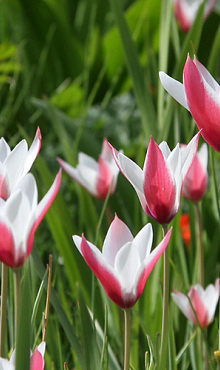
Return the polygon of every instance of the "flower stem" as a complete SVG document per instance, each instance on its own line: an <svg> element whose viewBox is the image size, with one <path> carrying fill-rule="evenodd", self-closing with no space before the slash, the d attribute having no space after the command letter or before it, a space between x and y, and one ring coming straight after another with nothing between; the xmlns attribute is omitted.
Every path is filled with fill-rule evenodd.
<svg viewBox="0 0 220 370"><path fill-rule="evenodd" d="M8 266L2 263L2 272L1 291L1 308L0 327L0 357L5 357L5 352L6 334L6 329L7 311L7 307L8 287Z"/></svg>
<svg viewBox="0 0 220 370"><path fill-rule="evenodd" d="M49 255L49 267L48 278L47 293L46 306L44 318L43 333L42 337L42 341L46 341L46 337L48 322L49 315L50 301L51 288L52 272L52 255Z"/></svg>
<svg viewBox="0 0 220 370"><path fill-rule="evenodd" d="M14 283L15 289L15 323L14 321L15 329L15 348L17 347L18 333L19 318L20 300L20 295L21 291L20 287L21 281L21 269L17 269L15 270L14 271Z"/></svg>
<svg viewBox="0 0 220 370"><path fill-rule="evenodd" d="M199 269L200 279L200 283L203 287L204 285L204 247L202 237L202 225L201 214L198 203L195 203L195 209L196 217L198 232L198 244L199 252L198 250L199 260L199 264L200 268Z"/></svg>
<svg viewBox="0 0 220 370"><path fill-rule="evenodd" d="M169 251L168 246L165 250L164 255L164 269L163 290L163 308L162 329L161 347L160 364L160 369L162 366L165 370L166 359L167 355L168 333L168 328L169 324L168 320L169 302ZM163 237L165 236L168 230L168 225L163 225Z"/></svg>
<svg viewBox="0 0 220 370"><path fill-rule="evenodd" d="M126 309L128 310L124 310L125 324L125 335L124 352L124 370L129 370L130 358L130 315L131 317L130 312L131 312L130 309Z"/></svg>

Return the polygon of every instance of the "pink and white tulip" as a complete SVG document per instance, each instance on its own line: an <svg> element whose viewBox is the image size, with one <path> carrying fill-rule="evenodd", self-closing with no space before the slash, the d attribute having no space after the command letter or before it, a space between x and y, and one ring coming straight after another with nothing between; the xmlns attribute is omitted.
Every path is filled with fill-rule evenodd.
<svg viewBox="0 0 220 370"><path fill-rule="evenodd" d="M17 144L15 148L12 151L4 138L0 138L0 198L7 199L17 184L29 171L40 150L41 146L41 138L42 140L40 129L38 128L33 142L29 150L26 140L23 140Z"/></svg>
<svg viewBox="0 0 220 370"><path fill-rule="evenodd" d="M196 17L199 8L203 0L174 0L174 9L176 18L180 25L181 29L185 32L187 32L191 27ZM205 7L204 14L204 18L206 19L212 11L214 8L216 4L216 0L208 0Z"/></svg>
<svg viewBox="0 0 220 370"><path fill-rule="evenodd" d="M44 359L46 344L45 342L41 342L39 346L38 345L31 356L30 366L30 370L44 370ZM15 354L16 352L14 351L11 356L10 360L5 359L0 357L0 369L3 370L15 370Z"/></svg>
<svg viewBox="0 0 220 370"><path fill-rule="evenodd" d="M116 165L112 156L111 151L108 145L106 137L103 142L102 151L97 163L92 157L80 152L78 158L79 162L76 168L74 168L66 162L59 158L57 158L62 168L75 180L86 189L95 197L103 200L106 198L111 186L111 196L115 190L118 175L119 171Z"/></svg>
<svg viewBox="0 0 220 370"><path fill-rule="evenodd" d="M203 330L213 321L216 308L219 298L220 288L220 284L219 279L216 278L215 285L209 284L205 290L200 284L198 284L190 288L188 295L188 297L180 292L176 291L171 294L174 301L178 306L182 312L194 325L198 325L196 317L190 304L190 300L197 316L199 322Z"/></svg>
<svg viewBox="0 0 220 370"><path fill-rule="evenodd" d="M184 151L181 151L178 143L172 152L165 141L158 146L152 138L149 145L146 156L143 169L123 154L111 147L114 158L120 170L132 185L136 191L144 211L151 217L161 224L167 224L174 218L178 211L180 206L182 184L192 163L197 150L199 136L199 132L190 142L186 147Z"/></svg>
<svg viewBox="0 0 220 370"><path fill-rule="evenodd" d="M199 129L202 129L201 134L206 142L213 147L216 151L220 152L220 86L214 79L205 67L194 57L193 61L188 55L185 65L183 75L183 84L175 80L163 72L159 72L160 79L163 86L171 96L187 109L190 111Z"/></svg>
<svg viewBox="0 0 220 370"><path fill-rule="evenodd" d="M182 189L182 195L193 202L197 202L201 200L204 196L206 192L207 188L208 180L207 166L208 162L208 152L207 145L205 142L198 151L194 159L190 169L184 181ZM184 147L180 149L184 150Z"/></svg>
<svg viewBox="0 0 220 370"><path fill-rule="evenodd" d="M153 236L152 225L148 224L143 227L138 234L134 238L128 227L116 215L108 230L103 246L102 252L94 245L86 240L84 236L80 237L75 235L72 239L88 265L100 281L110 299L123 309L127 309L133 306L142 294L145 286L146 280L162 254L168 245L171 233L171 228L160 244L150 253L152 245Z"/></svg>
<svg viewBox="0 0 220 370"><path fill-rule="evenodd" d="M59 189L61 180L61 170L60 170L51 187L38 205L38 191L35 179L30 173L21 179L16 188L7 200L0 199L0 261L14 269L21 267L32 251L34 237L36 230L55 198Z"/></svg>

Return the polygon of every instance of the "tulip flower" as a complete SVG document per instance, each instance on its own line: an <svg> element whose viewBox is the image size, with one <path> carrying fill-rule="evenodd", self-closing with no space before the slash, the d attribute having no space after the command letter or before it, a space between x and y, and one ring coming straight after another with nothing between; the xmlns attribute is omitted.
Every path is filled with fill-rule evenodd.
<svg viewBox="0 0 220 370"><path fill-rule="evenodd" d="M10 195L13 190L22 177L26 175L30 169L40 150L41 146L41 133L39 128L38 128L33 142L29 150L26 140L22 140L12 151L4 138L0 138L0 197L6 200Z"/></svg>
<svg viewBox="0 0 220 370"><path fill-rule="evenodd" d="M131 308L139 298L143 292L147 278L156 264L162 254L168 245L171 233L171 228L160 244L150 253L152 244L153 236L152 226L150 223L144 226L138 234L134 238L128 227L116 215L108 230L103 246L102 252L94 245L87 241L85 237L73 236L75 244L88 265L100 281L110 299L123 309Z"/></svg>
<svg viewBox="0 0 220 370"><path fill-rule="evenodd" d="M209 284L205 290L200 284L191 287L188 293L188 297L180 292L179 291L175 291L171 294L174 301L178 306L182 312L194 325L198 325L196 317L193 311L193 308L197 316L199 322L203 330L213 321L216 307L219 299L220 289L220 280L216 278L215 285ZM190 302L191 300L192 308Z"/></svg>
<svg viewBox="0 0 220 370"><path fill-rule="evenodd" d="M61 170L60 170L47 194L42 199L39 204L37 204L38 192L36 182L32 174L28 174L20 180L16 188L7 200L0 199L0 261L14 269L21 267L24 263L26 259L30 254L32 250L34 237L36 230L52 203L56 196L60 186L61 178Z"/></svg>
<svg viewBox="0 0 220 370"><path fill-rule="evenodd" d="M208 180L207 168L208 156L208 152L207 145L204 143L198 151L194 159L190 169L184 181L182 191L182 195L193 202L197 202L201 200L204 196L206 192L207 188Z"/></svg>
<svg viewBox="0 0 220 370"><path fill-rule="evenodd" d="M118 173L119 171L116 165L112 156L111 151L108 145L106 137L103 142L102 150L98 163L91 157L83 153L79 153L79 162L76 168L74 168L63 160L59 158L57 158L62 168L75 180L86 189L95 197L103 200L106 198L111 186L111 196L114 191L116 186Z"/></svg>
<svg viewBox="0 0 220 370"><path fill-rule="evenodd" d="M40 342L42 343L38 346L36 348L31 356L30 366L30 370L44 370L44 358L46 343L44 342ZM0 369L3 370L15 370L15 351L14 351L11 356L10 360L4 359L5 358L0 358Z"/></svg>
<svg viewBox="0 0 220 370"><path fill-rule="evenodd" d="M194 57L194 61L188 56L185 64L183 76L183 84L170 77L163 72L158 73L162 84L169 94L188 110L190 111L199 129L202 129L201 134L206 142L212 146L216 151L220 152L220 87L219 85L210 74L206 68Z"/></svg>
<svg viewBox="0 0 220 370"><path fill-rule="evenodd" d="M161 224L166 225L174 218L178 211L180 206L182 184L192 163L192 161L196 153L199 137L199 132L190 142L186 147L184 151L180 150L179 143L172 152L165 141L158 146L152 137L147 152L143 169L143 171L140 167L127 157L112 147L112 152L115 160L121 172L133 186L136 191L141 203L143 210L151 217Z"/></svg>
<svg viewBox="0 0 220 370"><path fill-rule="evenodd" d="M187 32L191 27L196 17L196 15L200 6L203 1L204 0L174 0L174 9L176 18L180 25L181 29L185 32ZM216 2L216 0L208 0L205 7L204 12L204 18L206 19L212 11L214 9Z"/></svg>

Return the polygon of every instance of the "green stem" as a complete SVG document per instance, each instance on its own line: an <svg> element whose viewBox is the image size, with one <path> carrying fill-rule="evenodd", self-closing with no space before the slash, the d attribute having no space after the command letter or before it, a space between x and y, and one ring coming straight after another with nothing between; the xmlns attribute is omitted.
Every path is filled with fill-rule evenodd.
<svg viewBox="0 0 220 370"><path fill-rule="evenodd" d="M200 283L203 287L204 285L204 247L202 237L202 223L201 214L198 203L195 203L195 209L197 225L198 233L198 244L199 252L198 250L199 260L199 264L200 268L199 269L200 279Z"/></svg>
<svg viewBox="0 0 220 370"><path fill-rule="evenodd" d="M126 309L128 310L124 310L125 324L125 335L124 352L124 370L129 370L130 358L130 315L131 317L130 312L131 312L130 309Z"/></svg>
<svg viewBox="0 0 220 370"><path fill-rule="evenodd" d="M21 281L21 269L17 269L15 270L14 271L14 278L15 296L15 324L14 322L15 328L15 348L17 347L18 333L19 318L20 300L20 295L21 291L20 287Z"/></svg>
<svg viewBox="0 0 220 370"><path fill-rule="evenodd" d="M168 247L167 247L164 253L164 269L163 290L163 308L162 329L161 348L160 365L160 369L162 365L164 370L165 368L167 354L168 334L168 327L169 321L168 323L169 303L169 251ZM163 237L165 236L168 230L168 225L163 225Z"/></svg>
<svg viewBox="0 0 220 370"><path fill-rule="evenodd" d="M6 335L6 331L7 311L7 307L8 287L8 266L2 263L2 272L1 291L1 308L0 327L0 357L5 357L5 351Z"/></svg>

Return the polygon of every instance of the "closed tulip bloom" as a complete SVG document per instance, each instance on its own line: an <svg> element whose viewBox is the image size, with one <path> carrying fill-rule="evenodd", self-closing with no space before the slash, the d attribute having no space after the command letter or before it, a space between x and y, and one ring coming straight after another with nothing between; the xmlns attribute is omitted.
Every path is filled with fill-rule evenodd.
<svg viewBox="0 0 220 370"><path fill-rule="evenodd" d="M174 301L178 306L182 312L194 325L198 325L196 317L190 304L190 300L197 316L199 322L203 330L213 321L216 308L219 299L220 287L219 279L216 278L215 285L209 284L205 290L200 284L194 285L196 286L191 287L187 298L187 296L178 291L171 293L172 297Z"/></svg>
<svg viewBox="0 0 220 370"><path fill-rule="evenodd" d="M116 215L107 233L103 246L102 252L94 245L86 240L84 236L80 237L75 235L72 239L88 265L100 281L110 299L123 309L128 309L134 305L143 292L146 281L149 275L167 246L171 235L171 228L159 245L151 252L153 233L151 224L145 225L138 234L134 237L129 229Z"/></svg>
<svg viewBox="0 0 220 370"><path fill-rule="evenodd" d="M6 200L10 195L13 190L22 177L26 175L30 169L40 150L41 146L41 133L39 128L38 128L33 142L31 146L28 151L28 146L26 140L23 140L17 144L15 148L12 151L4 138L0 138L0 197Z"/></svg>
<svg viewBox="0 0 220 370"><path fill-rule="evenodd" d="M30 363L30 370L44 370L44 358L46 343L44 342L40 342L42 343L38 346L36 348L31 356ZM15 370L15 360L16 362L15 355L15 351L14 351L11 356L10 360L4 359L5 358L0 358L0 369L3 370Z"/></svg>
<svg viewBox="0 0 220 370"><path fill-rule="evenodd" d="M190 29L196 17L199 8L203 0L174 0L174 9L176 18L178 21L182 30L186 32ZM214 9L216 2L216 0L208 0L205 7L204 14L204 18L206 19L212 11Z"/></svg>
<svg viewBox="0 0 220 370"><path fill-rule="evenodd" d="M64 170L66 172L75 180L86 189L95 197L103 200L106 198L111 186L111 196L114 191L116 186L118 173L119 171L116 165L112 156L111 151L108 145L106 137L103 142L102 151L97 162L91 157L83 153L79 153L79 162L76 168L74 168L63 160L58 158L59 163Z"/></svg>
<svg viewBox="0 0 220 370"><path fill-rule="evenodd" d="M19 183L9 198L5 201L0 198L0 261L14 269L21 267L32 251L34 236L36 230L52 203L56 196L60 186L61 178L61 170L60 170L51 187L38 205L38 191L35 179L31 173L27 174Z"/></svg>
<svg viewBox="0 0 220 370"><path fill-rule="evenodd" d="M194 159L190 169L184 181L182 191L182 195L193 202L197 202L201 200L204 196L206 192L207 188L208 180L207 166L208 160L208 153L207 144L204 143L198 151Z"/></svg>
<svg viewBox="0 0 220 370"><path fill-rule="evenodd" d="M132 185L136 191L141 203L143 210L151 217L161 224L167 224L174 218L178 211L180 206L182 184L192 163L192 161L196 153L199 137L199 132L190 142L186 147L184 151L181 151L178 143L173 151L170 150L167 143L163 142L158 146L152 138L149 145L146 156L143 169L123 154L119 152L112 147L112 152L115 160L120 170Z"/></svg>
<svg viewBox="0 0 220 370"><path fill-rule="evenodd" d="M190 111L199 129L202 129L201 134L206 142L213 147L216 151L220 152L220 87L205 67L194 57L194 61L188 56L185 64L183 76L183 84L173 79L163 72L159 72L161 83L170 95L186 108Z"/></svg>

